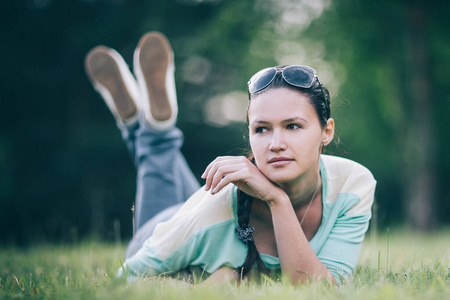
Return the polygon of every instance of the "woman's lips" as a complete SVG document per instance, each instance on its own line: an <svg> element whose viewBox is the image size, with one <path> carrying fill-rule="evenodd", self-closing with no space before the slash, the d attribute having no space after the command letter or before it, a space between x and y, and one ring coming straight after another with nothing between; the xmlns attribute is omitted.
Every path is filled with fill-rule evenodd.
<svg viewBox="0 0 450 300"><path fill-rule="evenodd" d="M285 157L274 157L269 160L268 163L272 166L278 167L287 165L293 161L293 159Z"/></svg>

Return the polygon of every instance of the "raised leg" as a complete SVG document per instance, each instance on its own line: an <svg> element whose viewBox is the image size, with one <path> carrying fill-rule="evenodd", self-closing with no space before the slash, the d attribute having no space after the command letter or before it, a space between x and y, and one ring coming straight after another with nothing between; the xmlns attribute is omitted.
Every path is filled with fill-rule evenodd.
<svg viewBox="0 0 450 300"><path fill-rule="evenodd" d="M199 188L199 186L180 151L183 141L183 134L179 129L174 127L166 131L159 131L155 130L144 122L141 122L141 126L137 132L136 137L136 150L138 165L136 204L136 230L138 230L149 220L158 213L175 204L183 202L194 192Z"/></svg>
<svg viewBox="0 0 450 300"><path fill-rule="evenodd" d="M178 110L176 100L173 71L173 52L167 39L160 33L153 32L142 36L134 55L134 69L138 80L137 83L121 56L114 50L103 46L95 47L87 56L85 62L86 71L95 89L100 93L113 114L122 133L123 138L137 168L137 184L135 218L136 235L130 246L142 245L143 239L151 235L156 224L169 218L176 212L178 205L190 197L200 187L180 150L183 140L183 134L175 125Z"/></svg>
<svg viewBox="0 0 450 300"><path fill-rule="evenodd" d="M137 184L135 214L135 234L126 251L126 257L129 257L141 248L146 239L150 237L155 227L158 223L166 221L172 217L189 197L201 187L199 185L180 150L183 142L183 133L175 127L165 131L159 131L154 129L144 121L142 115L139 130L133 131L129 128L122 128L123 137L134 138L134 141L124 140L128 144L134 145L136 150L134 159L137 164Z"/></svg>

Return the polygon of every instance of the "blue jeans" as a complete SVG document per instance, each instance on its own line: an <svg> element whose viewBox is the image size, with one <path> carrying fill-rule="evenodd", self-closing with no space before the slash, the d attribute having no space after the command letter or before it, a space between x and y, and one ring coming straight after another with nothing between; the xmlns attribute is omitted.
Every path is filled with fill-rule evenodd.
<svg viewBox="0 0 450 300"><path fill-rule="evenodd" d="M171 218L181 206L193 193L197 191L200 187L180 150L183 142L183 136L182 131L175 127L165 131L157 131L151 128L144 120L141 115L139 121L128 125L118 124L125 142L137 169L137 185L135 209L135 233L127 248L126 258L130 257L141 248L146 239L150 237L156 225Z"/></svg>

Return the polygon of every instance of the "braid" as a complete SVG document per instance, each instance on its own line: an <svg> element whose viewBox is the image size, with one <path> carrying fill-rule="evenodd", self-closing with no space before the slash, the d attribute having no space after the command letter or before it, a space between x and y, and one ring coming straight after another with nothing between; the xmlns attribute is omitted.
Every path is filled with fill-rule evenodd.
<svg viewBox="0 0 450 300"><path fill-rule="evenodd" d="M263 273L269 273L261 258L254 242L253 238L246 240L245 244L247 245L248 249L247 255L243 265L238 268L237 272L239 272L239 280L247 275L256 262L257 266L258 272ZM249 222L251 210L252 203L254 198L240 190L238 190L238 219L239 227L245 230L249 228Z"/></svg>

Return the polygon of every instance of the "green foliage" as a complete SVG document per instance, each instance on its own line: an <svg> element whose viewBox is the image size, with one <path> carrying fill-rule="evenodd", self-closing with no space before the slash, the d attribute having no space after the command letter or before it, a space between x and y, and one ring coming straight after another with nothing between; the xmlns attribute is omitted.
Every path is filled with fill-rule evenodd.
<svg viewBox="0 0 450 300"><path fill-rule="evenodd" d="M247 79L256 71L264 67L286 63L307 64L317 69L322 81L327 83L332 95L332 109L341 145L326 151L356 160L369 168L378 180L375 220L380 225L403 222L413 197L419 197L425 208L432 208L427 222L449 223L450 191L447 187L447 175L450 171L450 158L447 154L450 105L450 87L447 80L448 64L450 60L449 1L385 0L378 1L328 0L306 1L269 0L183 1L77 0L5 1L2 11L9 23L2 32L0 87L3 113L0 124L0 241L26 246L44 240L71 242L92 234L109 240L131 236L131 208L135 193L135 171L111 117L103 102L90 86L83 69L83 60L88 50L101 43L119 51L131 66L134 48L141 35L149 31L157 30L167 34L175 53L177 90L180 112L178 124L186 136L183 152L198 178L206 165L218 155L242 154L247 147L244 122L220 128L213 126L205 118L205 108L212 99L235 92L245 93ZM425 100L425 110L418 103L413 74L425 74L429 95ZM415 49L423 49L427 59L423 73L418 71L413 55ZM411 11L418 6L425 19L418 31L412 20ZM421 33L422 41L415 43L416 33ZM421 189L433 192L420 194Z"/></svg>
<svg viewBox="0 0 450 300"><path fill-rule="evenodd" d="M350 104L336 107L335 116L342 140L349 152L345 155L365 164L372 171L378 181L377 198L383 220L407 220L411 224L424 228L439 221L447 221L448 193L444 179L448 173L448 159L444 153L449 141L441 138L444 130L449 124L448 118L444 117L450 108L448 98L448 85L441 81L441 72L443 65L449 65L450 41L448 33L448 3L441 1L351 1L331 1L331 6L307 30L303 35L323 42L326 50L325 60L338 62L344 66L345 78L335 98L335 103L346 102ZM429 225L418 224L421 214Z"/></svg>
<svg viewBox="0 0 450 300"><path fill-rule="evenodd" d="M166 299L299 299L384 299L447 299L450 295L450 278L448 241L450 237L450 230L425 235L396 229L389 237L389 249L386 234L380 235L372 234L366 240L361 253L360 262L353 279L338 287L331 287L320 282L294 287L282 281L274 281L267 279L261 284L252 283L238 287L235 282L222 286L205 286L199 285L192 287L188 284L176 282L163 277L142 279L130 286L125 279L114 277L121 263L124 250L123 245L106 244L91 242L84 242L77 246L39 246L25 250L6 247L0 250L0 299ZM384 263L386 256L389 256L389 264Z"/></svg>
<svg viewBox="0 0 450 300"><path fill-rule="evenodd" d="M245 84L250 72L240 72L245 62L251 29L264 20L258 13L248 14L254 1L234 1L209 2L193 5L187 1L15 1L6 3L3 11L17 17L3 37L9 43L3 48L0 60L4 69L0 74L2 105L6 112L0 128L0 204L3 208L0 213L0 240L22 245L32 244L44 240L72 241L91 234L110 240L118 233L111 229L115 223L122 225L119 234L123 238L131 236L131 209L135 193L135 170L117 131L115 123L98 94L94 92L83 70L83 59L89 50L100 43L118 50L131 67L134 49L141 35L149 31L159 30L167 35L174 48L177 69L176 76L180 106L179 125L185 133L186 141L183 150L198 179L207 164L219 155L242 153L244 147L242 126L218 128L205 124L203 107L211 97L237 89L245 90ZM211 71L203 82L189 82L193 71L184 66L193 57L199 57L209 63Z"/></svg>

